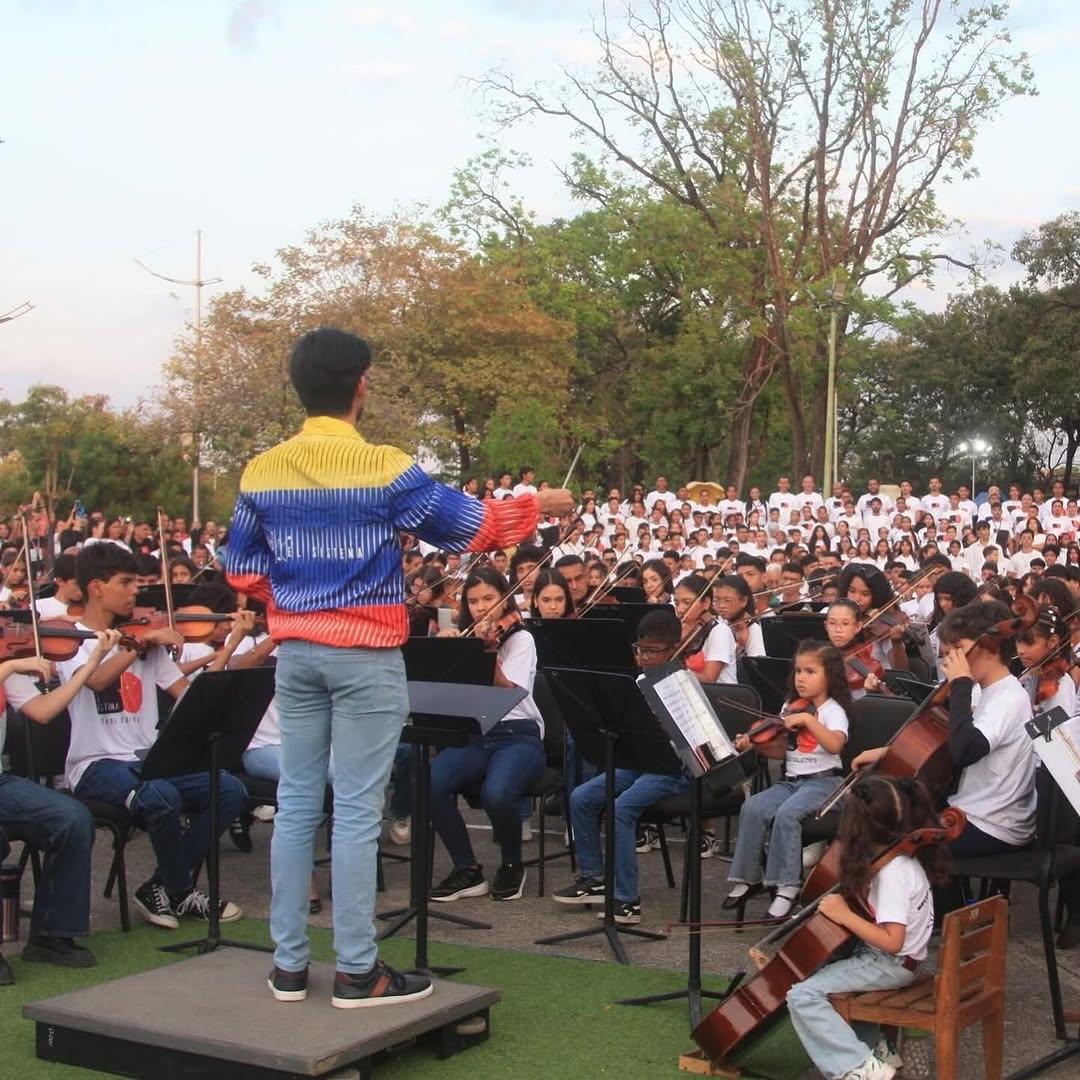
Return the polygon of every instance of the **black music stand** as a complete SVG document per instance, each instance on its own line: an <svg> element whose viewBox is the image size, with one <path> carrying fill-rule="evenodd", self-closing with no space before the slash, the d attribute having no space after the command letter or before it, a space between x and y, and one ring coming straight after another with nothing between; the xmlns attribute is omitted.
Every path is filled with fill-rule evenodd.
<svg viewBox="0 0 1080 1080"><path fill-rule="evenodd" d="M687 771L693 775L690 785L690 823L686 840L688 948L687 984L685 989L619 1000L616 1004L640 1006L686 998L688 1002L692 1031L700 1024L702 1017L702 998L724 1000L734 988L734 981L722 993L703 989L701 977L701 867L700 826L703 791L715 797L746 781L756 770L755 752L751 750L716 761L706 748L689 743L682 728L656 692L656 684L682 665L666 664L652 669L640 677L638 683L657 720L668 734ZM699 696L717 727L722 730L722 726L703 690Z"/></svg>
<svg viewBox="0 0 1080 1080"><path fill-rule="evenodd" d="M615 771L619 768L676 776L684 774L680 760L653 715L632 676L620 672L594 671L549 666L545 671L553 692L559 698L565 720L582 755L605 772L605 887L603 921L600 926L537 939L535 944L552 945L603 934L619 964L628 964L620 934L647 940L663 940L666 935L619 925L614 921L615 861Z"/></svg>
<svg viewBox="0 0 1080 1080"><path fill-rule="evenodd" d="M209 901L209 918L206 938L164 946L160 951L177 952L193 948L201 954L212 952L221 945L258 951L273 951L267 947L221 938L219 915L220 883L220 776L222 759L239 757L247 747L275 693L274 670L254 668L231 671L209 672L197 676L175 707L143 761L141 775L142 780L167 779L172 776L208 771L210 775L209 822L211 841L206 860Z"/></svg>
<svg viewBox="0 0 1080 1080"><path fill-rule="evenodd" d="M799 642L807 639L811 640L828 641L823 614L812 612L789 612L761 618L759 623L767 657L793 658Z"/></svg>
<svg viewBox="0 0 1080 1080"><path fill-rule="evenodd" d="M409 681L411 723L406 725L402 735L412 746L414 804L410 846L410 892L408 906L381 914L377 918L394 920L377 938L381 941L395 934L411 920L416 919L416 946L414 970L420 973L452 974L465 969L430 967L427 954L429 916L472 929L492 929L491 924L429 909L431 850L429 846L430 828L430 752L433 747L441 749L466 745L489 730L527 695L525 690L444 682Z"/></svg>
<svg viewBox="0 0 1080 1080"><path fill-rule="evenodd" d="M545 670L552 667L577 668L596 671L615 671L634 676L638 671L631 646L634 639L631 629L625 621L605 615L604 617L580 619L530 619L528 625L536 643L539 667Z"/></svg>
<svg viewBox="0 0 1080 1080"><path fill-rule="evenodd" d="M656 605L649 604L642 600L641 602L625 601L609 605L599 605L586 612L584 619L590 621L599 619L623 622L630 636L630 640L634 640L638 624L644 615L656 609Z"/></svg>

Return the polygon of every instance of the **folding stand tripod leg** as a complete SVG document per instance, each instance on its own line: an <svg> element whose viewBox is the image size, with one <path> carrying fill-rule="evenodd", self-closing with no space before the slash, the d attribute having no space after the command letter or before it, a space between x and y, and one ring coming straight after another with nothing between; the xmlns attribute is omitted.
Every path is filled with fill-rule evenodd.
<svg viewBox="0 0 1080 1080"><path fill-rule="evenodd" d="M688 972L686 989L621 1000L616 1004L627 1005L646 1005L685 998L689 1001L690 1023L692 1030L700 1024L702 1017L702 997L723 1000L732 987L725 993L703 990L701 983L701 943L700 939L701 891L700 827L701 805L701 779L691 781L690 824L686 844L688 894Z"/></svg>
<svg viewBox="0 0 1080 1080"><path fill-rule="evenodd" d="M430 795L430 756L428 743L413 743L414 785L414 804L410 846L410 895L407 907L380 914L378 919L394 921L378 936L379 942L395 934L415 918L416 922L416 944L414 970L419 973L454 974L465 969L458 967L433 967L429 964L427 952L429 918L435 918L472 929L492 929L492 925L462 917L429 910L430 877L429 872L431 857L429 845Z"/></svg>
<svg viewBox="0 0 1080 1080"><path fill-rule="evenodd" d="M664 940L665 935L618 925L614 920L615 862L615 746L618 736L615 732L605 731L605 815L606 819L605 846L605 885L603 922L601 926L537 939L535 945L552 945L603 934L619 964L629 964L620 935L625 935L646 940Z"/></svg>
<svg viewBox="0 0 1080 1080"><path fill-rule="evenodd" d="M220 822L220 733L214 731L209 736L209 782L210 786L208 815L211 840L206 859L209 906L207 934L205 938L160 947L160 951L179 952L194 948L200 954L211 953L221 946L273 953L273 949L267 946L221 938L220 925L220 846L219 842Z"/></svg>

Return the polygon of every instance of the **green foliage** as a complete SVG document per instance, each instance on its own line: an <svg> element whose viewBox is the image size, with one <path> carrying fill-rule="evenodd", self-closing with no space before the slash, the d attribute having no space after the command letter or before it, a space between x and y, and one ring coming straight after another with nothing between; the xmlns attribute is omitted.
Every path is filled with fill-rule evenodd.
<svg viewBox="0 0 1080 1080"><path fill-rule="evenodd" d="M0 450L5 460L0 472L0 504L9 509L30 501L31 492L38 490L62 520L76 497L89 507L117 513L150 514L160 502L173 507L186 505L190 472L179 437L169 433L160 419L136 411L114 412L103 395L71 398L61 387L35 384L21 403L0 402Z"/></svg>

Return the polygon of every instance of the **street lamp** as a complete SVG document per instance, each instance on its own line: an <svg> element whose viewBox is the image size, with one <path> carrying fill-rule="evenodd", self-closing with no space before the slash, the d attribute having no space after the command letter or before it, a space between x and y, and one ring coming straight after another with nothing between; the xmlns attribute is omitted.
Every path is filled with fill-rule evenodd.
<svg viewBox="0 0 1080 1080"><path fill-rule="evenodd" d="M838 413L836 397L836 356L839 312L843 304L847 283L841 279L836 279L829 291L830 326L829 330L828 351L827 406L824 455L824 474L822 491L825 496L831 493L834 479L838 473Z"/></svg>
<svg viewBox="0 0 1080 1080"><path fill-rule="evenodd" d="M962 453L966 453L970 452L971 456L972 479L971 480L971 498L975 497L976 469L976 463L978 456L983 455L989 452L991 448L990 444L981 439L976 437L970 443L966 442L961 442L956 448Z"/></svg>

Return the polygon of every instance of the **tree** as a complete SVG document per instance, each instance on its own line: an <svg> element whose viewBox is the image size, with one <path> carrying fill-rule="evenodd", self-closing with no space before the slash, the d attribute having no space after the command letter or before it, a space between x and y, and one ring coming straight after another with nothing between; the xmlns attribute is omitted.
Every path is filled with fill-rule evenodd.
<svg viewBox="0 0 1080 1080"><path fill-rule="evenodd" d="M183 431L202 431L211 458L230 468L240 468L249 457L292 433L300 421L300 410L287 376L290 345L306 330L329 324L361 335L371 342L377 358L364 431L372 441L392 443L415 454L421 445L466 474L492 414L521 395L514 373L526 373L545 387L548 402L558 411L566 395L566 376L571 360L569 327L539 310L505 266L485 262L423 224L397 216L379 222L356 207L349 217L311 230L301 244L280 249L274 266L256 267L267 285L263 291L236 290L215 299L205 322L200 349L191 336L182 340L168 368L162 405Z"/></svg>
<svg viewBox="0 0 1080 1080"><path fill-rule="evenodd" d="M521 87L510 73L495 71L480 79L503 126L538 116L556 118L593 140L606 166L690 209L715 242L754 257L738 296L746 311L747 334L741 382L736 395L728 476L742 482L755 404L775 372L780 374L790 417L794 470L821 469L824 438L826 353L820 319L808 340L799 334L792 314L818 300L837 276L889 296L931 273L936 261L958 261L935 247L949 224L935 202L936 185L971 175L975 132L1009 96L1032 91L1027 59L1009 48L1001 4L976 0L925 0L913 7L909 0L806 0L790 5L774 0L651 0L626 6L619 27L602 15L594 27L602 58L592 77L567 71L563 88ZM576 193L593 197L580 169L564 174Z"/></svg>

